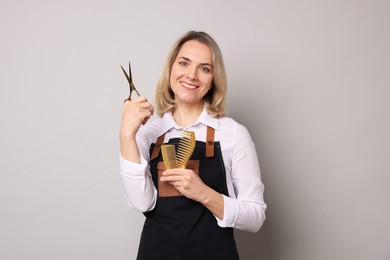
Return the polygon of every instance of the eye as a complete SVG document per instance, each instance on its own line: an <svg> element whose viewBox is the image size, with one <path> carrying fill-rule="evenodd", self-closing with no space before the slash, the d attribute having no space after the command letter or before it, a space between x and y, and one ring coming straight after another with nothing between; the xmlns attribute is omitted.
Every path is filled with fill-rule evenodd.
<svg viewBox="0 0 390 260"><path fill-rule="evenodd" d="M179 64L180 65L184 67L188 66L188 62L186 61L180 61L178 62Z"/></svg>
<svg viewBox="0 0 390 260"><path fill-rule="evenodd" d="M207 73L211 72L211 68L207 67L201 67L200 70Z"/></svg>

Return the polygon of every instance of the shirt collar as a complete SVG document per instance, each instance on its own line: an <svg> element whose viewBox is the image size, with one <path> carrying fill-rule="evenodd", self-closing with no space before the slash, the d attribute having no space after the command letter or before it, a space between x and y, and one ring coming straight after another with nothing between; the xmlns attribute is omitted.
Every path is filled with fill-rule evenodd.
<svg viewBox="0 0 390 260"><path fill-rule="evenodd" d="M166 112L161 119L161 124L159 129L158 130L158 136L160 136L168 131L173 128L177 129L179 130L184 128L182 127L181 127L177 124L173 118L172 113L173 112ZM206 109L204 108L196 121L188 127L194 126L199 124L203 124L207 126L209 126L215 129L215 130L219 130L219 123L217 118L213 118L208 114Z"/></svg>
<svg viewBox="0 0 390 260"><path fill-rule="evenodd" d="M215 129L215 130L219 130L219 122L217 118L214 118L210 116L205 108L204 108L197 120L193 125L199 124L200 123L211 127Z"/></svg>

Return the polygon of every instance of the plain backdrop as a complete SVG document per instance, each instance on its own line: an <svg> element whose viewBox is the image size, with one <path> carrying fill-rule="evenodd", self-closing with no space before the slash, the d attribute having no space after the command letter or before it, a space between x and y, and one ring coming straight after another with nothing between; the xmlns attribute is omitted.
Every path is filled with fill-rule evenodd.
<svg viewBox="0 0 390 260"><path fill-rule="evenodd" d="M256 145L266 191L267 219L262 229L256 234L237 232L236 236L242 260L291 260L390 260L390 35L390 0L310 0L194 1L173 0L161 1L80 0L54 1L0 0L0 259L65 260L135 259L140 233L144 219L143 215L128 207L123 197L120 183L118 161L118 134L122 104L128 93L128 85L119 67L131 61L135 84L143 95L153 101L155 85L170 47L177 38L189 30L205 30L217 40L224 55L228 76L228 114L248 128Z"/></svg>

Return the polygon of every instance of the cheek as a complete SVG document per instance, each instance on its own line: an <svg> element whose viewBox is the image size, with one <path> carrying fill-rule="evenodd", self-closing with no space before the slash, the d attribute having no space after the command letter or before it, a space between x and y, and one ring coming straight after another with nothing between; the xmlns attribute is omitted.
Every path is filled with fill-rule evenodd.
<svg viewBox="0 0 390 260"><path fill-rule="evenodd" d="M181 68L176 66L173 66L171 70L171 72L170 79L173 80L176 78L181 77L179 76L183 75L183 72Z"/></svg>
<svg viewBox="0 0 390 260"><path fill-rule="evenodd" d="M208 77L205 81L206 85L205 83L206 86L207 84L208 88L211 88L212 80L213 82L213 77L211 76L212 77Z"/></svg>

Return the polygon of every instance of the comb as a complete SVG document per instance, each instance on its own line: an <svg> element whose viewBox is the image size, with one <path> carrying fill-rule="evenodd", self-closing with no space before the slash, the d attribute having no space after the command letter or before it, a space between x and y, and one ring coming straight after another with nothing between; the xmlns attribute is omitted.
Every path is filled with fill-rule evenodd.
<svg viewBox="0 0 390 260"><path fill-rule="evenodd" d="M180 139L176 156L176 168L180 168L185 169L186 166L194 150L196 141L195 138L195 134L193 131L189 131L183 130L181 133L182 135Z"/></svg>
<svg viewBox="0 0 390 260"><path fill-rule="evenodd" d="M166 170L167 169L171 169L176 168L176 159L175 146L173 145L162 145L161 147L162 155Z"/></svg>

